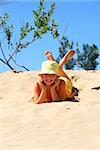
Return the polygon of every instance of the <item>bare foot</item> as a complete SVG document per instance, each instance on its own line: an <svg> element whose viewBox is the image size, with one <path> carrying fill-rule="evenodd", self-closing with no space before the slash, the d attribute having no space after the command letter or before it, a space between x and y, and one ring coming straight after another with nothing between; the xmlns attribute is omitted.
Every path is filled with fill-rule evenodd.
<svg viewBox="0 0 100 150"><path fill-rule="evenodd" d="M48 60L52 60L55 61L55 60L52 55L51 52L47 51L46 50L45 54Z"/></svg>
<svg viewBox="0 0 100 150"><path fill-rule="evenodd" d="M59 63L60 68L61 67L67 63L69 59L70 60L72 58L75 53L75 51L73 50L69 50L64 56Z"/></svg>

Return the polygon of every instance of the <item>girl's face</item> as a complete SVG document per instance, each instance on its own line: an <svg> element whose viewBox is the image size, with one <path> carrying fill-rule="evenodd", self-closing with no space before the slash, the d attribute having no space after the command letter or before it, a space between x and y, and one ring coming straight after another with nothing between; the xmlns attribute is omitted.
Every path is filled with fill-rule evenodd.
<svg viewBox="0 0 100 150"><path fill-rule="evenodd" d="M44 83L48 86L50 86L56 81L57 77L55 74L44 74L40 75L40 76Z"/></svg>

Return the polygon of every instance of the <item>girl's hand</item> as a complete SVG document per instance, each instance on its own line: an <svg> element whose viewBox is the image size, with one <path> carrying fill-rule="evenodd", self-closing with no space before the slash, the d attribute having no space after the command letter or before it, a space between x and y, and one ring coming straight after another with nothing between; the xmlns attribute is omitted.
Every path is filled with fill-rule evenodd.
<svg viewBox="0 0 100 150"><path fill-rule="evenodd" d="M60 80L59 79L55 80L55 81L51 86L51 88L55 88L56 87L60 84Z"/></svg>
<svg viewBox="0 0 100 150"><path fill-rule="evenodd" d="M47 88L47 87L43 81L41 80L40 79L39 84L41 88L42 89L46 90Z"/></svg>

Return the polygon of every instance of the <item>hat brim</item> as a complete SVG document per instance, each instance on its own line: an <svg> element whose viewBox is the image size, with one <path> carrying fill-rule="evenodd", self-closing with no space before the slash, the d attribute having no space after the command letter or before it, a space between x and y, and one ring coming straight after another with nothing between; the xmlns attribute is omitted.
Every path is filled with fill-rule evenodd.
<svg viewBox="0 0 100 150"><path fill-rule="evenodd" d="M38 74L41 75L46 74L59 76L59 74L49 70L48 72L46 69L46 72L42 72L42 71Z"/></svg>
<svg viewBox="0 0 100 150"><path fill-rule="evenodd" d="M41 72L39 73L40 75L45 74L54 74L58 76L59 76L58 69L58 65L56 61L48 60L43 62L42 61Z"/></svg>
<svg viewBox="0 0 100 150"><path fill-rule="evenodd" d="M52 73L43 72L45 73L40 72L42 73L37 74L40 75L45 75L43 74L53 75L60 76L58 74Z"/></svg>

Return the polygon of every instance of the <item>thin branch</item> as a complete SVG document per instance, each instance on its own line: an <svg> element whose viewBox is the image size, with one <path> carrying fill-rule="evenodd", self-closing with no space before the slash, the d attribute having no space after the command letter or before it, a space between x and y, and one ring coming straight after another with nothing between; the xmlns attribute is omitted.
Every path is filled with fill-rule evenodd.
<svg viewBox="0 0 100 150"><path fill-rule="evenodd" d="M1 41L0 44L0 48L3 56L6 62L7 62L7 60L3 50L1 45Z"/></svg>
<svg viewBox="0 0 100 150"><path fill-rule="evenodd" d="M25 44L22 44L20 46L16 48L15 51L12 53L12 55L10 55L10 57L9 56L8 63L13 57L15 55L15 53L17 53L18 50L19 50L19 48L22 49L22 48L25 48L26 46ZM33 43L34 41L37 40L38 38L37 39L35 38L33 40L29 42L29 44ZM12 47L14 51L14 48ZM12 45L11 46L12 46Z"/></svg>
<svg viewBox="0 0 100 150"><path fill-rule="evenodd" d="M63 41L58 38L58 40L61 45L63 50L65 49L63 43L61 42Z"/></svg>
<svg viewBox="0 0 100 150"><path fill-rule="evenodd" d="M0 57L0 61L1 61L5 64L7 63L2 59Z"/></svg>
<svg viewBox="0 0 100 150"><path fill-rule="evenodd" d="M22 66L16 63L16 62L12 57L12 60L15 64L17 66L23 68L28 71L30 70L28 69L24 66Z"/></svg>
<svg viewBox="0 0 100 150"><path fill-rule="evenodd" d="M14 70L14 69L9 63L4 61L4 60L0 58L0 62L1 61L5 64L12 70Z"/></svg>
<svg viewBox="0 0 100 150"><path fill-rule="evenodd" d="M65 28L62 36L64 36L66 32L67 28L67 25Z"/></svg>
<svg viewBox="0 0 100 150"><path fill-rule="evenodd" d="M14 50L13 46L11 45L13 50L15 51L12 53L12 56L11 54L8 60L8 62L11 60L17 51L19 49ZM10 42L10 44L11 44L11 43Z"/></svg>

